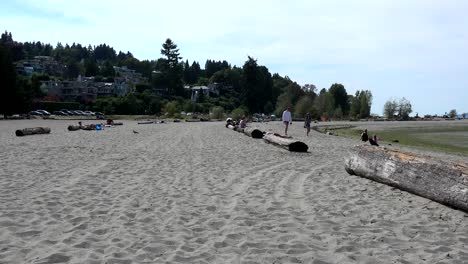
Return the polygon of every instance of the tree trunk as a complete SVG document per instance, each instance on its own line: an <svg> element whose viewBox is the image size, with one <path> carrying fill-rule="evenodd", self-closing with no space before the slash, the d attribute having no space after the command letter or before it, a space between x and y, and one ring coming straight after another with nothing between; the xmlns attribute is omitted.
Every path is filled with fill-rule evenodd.
<svg viewBox="0 0 468 264"><path fill-rule="evenodd" d="M263 138L264 133L258 129L253 128L249 127L247 127L243 129L243 133L253 138L255 138L260 139L258 138Z"/></svg>
<svg viewBox="0 0 468 264"><path fill-rule="evenodd" d="M268 132L263 137L263 138L266 142L274 144L278 146L294 152L307 152L308 148L308 147L305 143L288 138L281 137L280 135Z"/></svg>
<svg viewBox="0 0 468 264"><path fill-rule="evenodd" d="M47 127L36 127L34 128L27 128L19 130L16 130L15 134L17 135L15 136L22 136L38 134L46 134L50 133L51 129Z"/></svg>
<svg viewBox="0 0 468 264"><path fill-rule="evenodd" d="M366 145L362 145L352 148L350 156L345 159L345 169L349 174L360 176L395 187L452 207L468 211L468 164L464 163L454 163L437 160L431 157L397 151L384 148Z"/></svg>

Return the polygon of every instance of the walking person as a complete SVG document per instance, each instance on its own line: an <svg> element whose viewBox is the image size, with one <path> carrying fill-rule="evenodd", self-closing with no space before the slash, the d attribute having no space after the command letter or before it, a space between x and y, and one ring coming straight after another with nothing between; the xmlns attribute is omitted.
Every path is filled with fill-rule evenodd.
<svg viewBox="0 0 468 264"><path fill-rule="evenodd" d="M285 135L287 136L288 127L291 123L292 125L292 118L290 110L290 109L289 105L286 110L283 111L282 118L283 123L285 126Z"/></svg>
<svg viewBox="0 0 468 264"><path fill-rule="evenodd" d="M306 136L308 137L310 132L311 126L311 117L310 112L307 112L305 116L304 128L306 128Z"/></svg>

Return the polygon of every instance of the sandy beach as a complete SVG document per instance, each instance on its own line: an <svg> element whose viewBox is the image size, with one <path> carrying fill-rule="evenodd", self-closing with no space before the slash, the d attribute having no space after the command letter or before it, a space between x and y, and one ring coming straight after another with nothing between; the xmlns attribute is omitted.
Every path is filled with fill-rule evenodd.
<svg viewBox="0 0 468 264"><path fill-rule="evenodd" d="M343 161L349 148L360 143L350 139L311 132L307 139L301 122L295 122L290 128L290 134L309 145L309 153L293 153L226 129L223 122L154 124L138 125L136 121L122 121L125 125L98 131L66 131L70 121L46 120L0 121L0 263L124 263L314 263L468 263L468 214L376 182L346 174ZM34 126L51 127L52 134L16 137L14 130ZM284 132L280 122L252 124L268 131ZM362 123L365 126L402 125L397 122ZM446 159L464 159L456 156L428 153Z"/></svg>

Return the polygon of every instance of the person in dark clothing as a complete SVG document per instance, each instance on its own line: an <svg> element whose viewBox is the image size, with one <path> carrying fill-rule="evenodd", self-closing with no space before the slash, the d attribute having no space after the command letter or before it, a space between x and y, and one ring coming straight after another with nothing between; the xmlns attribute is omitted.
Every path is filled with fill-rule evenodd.
<svg viewBox="0 0 468 264"><path fill-rule="evenodd" d="M366 128L361 134L361 140L365 142L367 142L369 139L368 133Z"/></svg>
<svg viewBox="0 0 468 264"><path fill-rule="evenodd" d="M370 144L375 146L379 146L378 144L378 140L376 135L375 135L371 138L369 138L369 142Z"/></svg>
<svg viewBox="0 0 468 264"><path fill-rule="evenodd" d="M308 112L305 117L304 128L306 128L306 136L309 136L310 131L311 127L311 122L312 118L311 117L310 112Z"/></svg>

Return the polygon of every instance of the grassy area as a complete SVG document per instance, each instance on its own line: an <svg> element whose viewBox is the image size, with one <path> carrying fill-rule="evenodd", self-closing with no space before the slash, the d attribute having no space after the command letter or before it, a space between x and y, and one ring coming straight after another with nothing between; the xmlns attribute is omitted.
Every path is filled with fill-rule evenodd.
<svg viewBox="0 0 468 264"><path fill-rule="evenodd" d="M376 133L382 145L393 144L399 144L409 146L414 146L430 150L450 153L461 154L468 157L468 127L430 127L428 128L402 128L388 129L380 131L368 131L370 137ZM342 128L338 127L318 128L319 132L331 131L338 135L360 140L360 135L361 131L351 127L346 127Z"/></svg>

